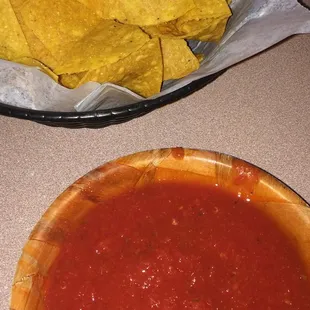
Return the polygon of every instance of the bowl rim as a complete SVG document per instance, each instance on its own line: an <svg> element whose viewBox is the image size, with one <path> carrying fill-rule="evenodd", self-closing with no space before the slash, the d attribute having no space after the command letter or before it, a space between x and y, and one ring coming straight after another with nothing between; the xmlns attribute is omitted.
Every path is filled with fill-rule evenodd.
<svg viewBox="0 0 310 310"><path fill-rule="evenodd" d="M310 206L302 197L275 176L253 164L233 156L213 151L176 147L142 151L118 158L108 162L92 170L77 180L64 190L48 208L33 229L25 245L21 256L18 262L11 293L11 310L34 310L27 306L28 298L35 281L41 281L38 287L43 288L43 279L48 273L50 266L60 251L61 243L54 243L54 239L48 239L51 231L55 230L55 235L59 234L56 221L63 218L64 211L73 200L78 206L79 196L82 192L82 200L88 201L95 206L99 203L92 197L84 196L87 191L92 191L91 187L102 180L102 184L107 192L108 187L117 188L113 182L110 186L106 177L108 172L112 172L112 179L117 179L115 172L121 166L121 173L130 169L128 176L135 170L140 173L133 183L135 187L142 177L146 176L151 170L163 168L167 170L187 172L186 168L191 167L189 172L201 177L207 178L212 172L198 173L202 167L214 167L216 176L220 175L219 181L229 185L231 181L228 177L234 168L234 164L240 164L254 173L259 172L258 185L263 180L267 185L266 189L271 191L266 197L277 197L270 203L282 205L292 204L297 217L300 217L299 210L307 212L306 217L308 222L306 227L310 227ZM44 273L39 259L44 251L48 253L51 261ZM38 267L36 272L29 272L25 263L29 261L31 255L31 268ZM305 260L310 276L310 248ZM83 205L81 214L84 215L87 208ZM26 301L20 302L20 297L24 298L27 293ZM310 236L306 233L305 240L310 240ZM262 201L263 204L268 204L269 200ZM27 247L31 250L25 253ZM194 168L196 162L200 164ZM70 222L77 221L73 218ZM45 223L51 218L51 222ZM64 225L68 225L68 219ZM127 179L123 177L122 182ZM39 263L37 267L34 262ZM40 290L35 286L36 291Z"/></svg>

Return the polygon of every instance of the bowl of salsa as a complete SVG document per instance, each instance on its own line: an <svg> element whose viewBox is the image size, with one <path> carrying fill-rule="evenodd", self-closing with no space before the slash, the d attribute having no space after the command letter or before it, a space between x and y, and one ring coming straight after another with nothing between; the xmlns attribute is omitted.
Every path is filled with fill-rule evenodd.
<svg viewBox="0 0 310 310"><path fill-rule="evenodd" d="M276 178L255 166L231 156L214 152L179 148L172 148L142 152L124 157L105 164L82 177L63 192L47 210L33 230L19 260L13 283L10 310L59 310L136 309L191 310L220 309L310 309L310 206L293 191Z"/></svg>

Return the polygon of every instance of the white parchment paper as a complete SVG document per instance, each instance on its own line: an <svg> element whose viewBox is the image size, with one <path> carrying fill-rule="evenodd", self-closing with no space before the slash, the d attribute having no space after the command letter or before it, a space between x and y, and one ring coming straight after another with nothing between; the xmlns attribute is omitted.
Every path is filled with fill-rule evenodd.
<svg viewBox="0 0 310 310"><path fill-rule="evenodd" d="M233 14L228 24L226 33L219 44L191 41L190 45L195 53L202 53L207 56L198 71L182 79L168 81L164 83L161 93L151 98L155 98L178 89L198 79L220 71L256 54L267 48L292 35L302 33L310 33L310 10L299 4L297 0L233 0L231 6ZM0 102L14 106L47 111L89 111L99 109L105 109L127 105L145 99L140 96L124 88L108 83L102 85L92 82L86 84L77 89L72 90L62 87L36 68L0 60Z"/></svg>

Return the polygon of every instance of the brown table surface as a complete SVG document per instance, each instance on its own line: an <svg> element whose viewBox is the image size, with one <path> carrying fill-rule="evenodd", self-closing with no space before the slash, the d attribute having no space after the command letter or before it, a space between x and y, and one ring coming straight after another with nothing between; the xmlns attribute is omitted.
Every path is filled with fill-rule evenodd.
<svg viewBox="0 0 310 310"><path fill-rule="evenodd" d="M70 184L90 170L114 158L143 150L176 146L214 150L230 154L251 162L268 171L296 190L305 199L310 202L310 34L294 37L261 54L230 69L215 82L185 99L124 124L97 130L85 129L72 130L60 128L51 128L31 122L4 117L0 117L1 142L0 223L1 230L0 239L0 309L7 309L14 271L23 246L32 228L52 201Z"/></svg>

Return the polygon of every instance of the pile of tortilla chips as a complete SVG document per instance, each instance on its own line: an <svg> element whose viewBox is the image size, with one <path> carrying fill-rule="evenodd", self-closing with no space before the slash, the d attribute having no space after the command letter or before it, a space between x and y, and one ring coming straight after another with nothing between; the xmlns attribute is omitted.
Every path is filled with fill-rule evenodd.
<svg viewBox="0 0 310 310"><path fill-rule="evenodd" d="M198 69L201 55L195 56L187 45L186 39L194 39L204 41L218 41L224 33L227 21L231 14L227 0L89 0L41 0L0 0L0 58L32 66L38 67L64 86L71 88L75 88L89 81L110 82L127 88L144 97L149 97L159 92L163 81L171 79L179 79Z"/></svg>

